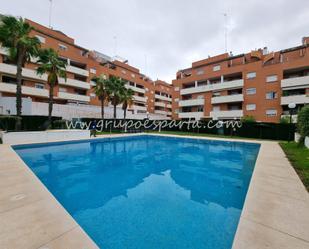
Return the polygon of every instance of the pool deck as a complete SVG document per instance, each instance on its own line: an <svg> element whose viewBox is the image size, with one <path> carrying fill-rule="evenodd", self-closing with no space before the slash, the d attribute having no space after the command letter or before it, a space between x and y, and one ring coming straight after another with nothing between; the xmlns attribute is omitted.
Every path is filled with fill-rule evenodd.
<svg viewBox="0 0 309 249"><path fill-rule="evenodd" d="M309 195L284 153L276 142L239 139L230 139L189 136L175 136L211 140L253 142L262 144L260 150L250 184L233 245L233 249L262 249L266 248L277 249L309 249ZM98 248L83 230L31 171L9 145L0 145L0 249L11 249L87 249ZM130 135L102 135L97 138L129 136ZM148 135L172 136L176 135L150 134Z"/></svg>

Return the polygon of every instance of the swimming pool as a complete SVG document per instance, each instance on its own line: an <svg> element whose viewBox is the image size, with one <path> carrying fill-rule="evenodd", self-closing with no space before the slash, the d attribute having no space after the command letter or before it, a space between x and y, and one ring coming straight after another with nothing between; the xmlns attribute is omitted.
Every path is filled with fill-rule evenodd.
<svg viewBox="0 0 309 249"><path fill-rule="evenodd" d="M142 135L118 138L111 138L86 141L15 146L13 148L50 191L97 244L101 248L113 249L124 248L132 249L173 248L181 249L186 248L218 248L226 249L231 247L259 149L259 144L249 143L230 142Z"/></svg>

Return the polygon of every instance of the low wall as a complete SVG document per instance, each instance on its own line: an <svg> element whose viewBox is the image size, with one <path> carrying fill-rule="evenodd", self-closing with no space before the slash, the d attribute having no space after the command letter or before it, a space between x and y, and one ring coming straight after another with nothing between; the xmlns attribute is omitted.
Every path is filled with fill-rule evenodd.
<svg viewBox="0 0 309 249"><path fill-rule="evenodd" d="M61 141L66 141L82 139L89 139L90 137L90 131L88 130L48 130L46 131L23 132L1 132L1 136L3 144L8 144L13 145L20 144L37 143L41 143Z"/></svg>

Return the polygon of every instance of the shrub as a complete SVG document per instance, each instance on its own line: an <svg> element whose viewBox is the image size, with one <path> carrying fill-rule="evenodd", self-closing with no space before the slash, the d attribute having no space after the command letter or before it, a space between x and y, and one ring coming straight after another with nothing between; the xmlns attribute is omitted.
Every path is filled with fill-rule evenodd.
<svg viewBox="0 0 309 249"><path fill-rule="evenodd" d="M282 124L289 124L290 122L290 118L286 116L285 117L281 117L280 122Z"/></svg>
<svg viewBox="0 0 309 249"><path fill-rule="evenodd" d="M67 129L66 122L66 120L56 120L52 122L52 129Z"/></svg>
<svg viewBox="0 0 309 249"><path fill-rule="evenodd" d="M309 136L309 105L308 105L306 106L305 106L299 111L297 119L297 129L300 134L300 143L303 144L306 136Z"/></svg>
<svg viewBox="0 0 309 249"><path fill-rule="evenodd" d="M256 122L255 118L252 116L248 115L246 116L245 116L241 118L241 122L246 123L252 123Z"/></svg>
<svg viewBox="0 0 309 249"><path fill-rule="evenodd" d="M4 130L6 131L11 130L15 130L16 126L17 120L21 120L23 118L15 116L11 116L3 115L4 116L0 116L0 130Z"/></svg>

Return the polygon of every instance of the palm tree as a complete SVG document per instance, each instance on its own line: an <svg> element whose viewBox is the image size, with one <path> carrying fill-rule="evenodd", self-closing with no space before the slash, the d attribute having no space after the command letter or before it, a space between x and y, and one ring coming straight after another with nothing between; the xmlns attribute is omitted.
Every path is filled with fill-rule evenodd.
<svg viewBox="0 0 309 249"><path fill-rule="evenodd" d="M101 102L101 116L104 123L104 108L105 104L109 101L110 96L108 91L109 79L107 79L106 75L102 74L99 77L95 76L92 80L97 83L96 84L94 88L94 92Z"/></svg>
<svg viewBox="0 0 309 249"><path fill-rule="evenodd" d="M122 108L124 112L124 120L126 120L126 114L127 108L131 106L132 104L133 106L133 99L134 91L131 89L125 89L122 94L121 99L122 104Z"/></svg>
<svg viewBox="0 0 309 249"><path fill-rule="evenodd" d="M121 98L123 94L123 93L126 89L125 87L125 83L121 78L113 76L112 75L109 79L108 87L108 91L110 95L111 103L113 105L114 113L114 119L116 119L117 114L116 116L117 105L121 104Z"/></svg>
<svg viewBox="0 0 309 249"><path fill-rule="evenodd" d="M3 16L1 21L0 28L0 42L2 46L8 49L8 56L11 61L16 64L17 68L16 75L16 109L17 117L21 117L22 111L22 69L25 65L31 61L31 57L35 57L38 53L40 42L38 38L29 36L33 28L30 24L26 22L21 18L18 19L14 17L10 16ZM21 119L17 118L16 128L20 131L21 125Z"/></svg>
<svg viewBox="0 0 309 249"><path fill-rule="evenodd" d="M48 120L49 124L51 123L52 119L53 101L53 97L54 87L58 85L60 76L66 80L66 62L60 59L58 53L54 50L50 48L48 49L44 49L40 51L39 58L38 62L39 66L37 69L37 73L38 75L42 75L46 73L48 75L47 79L47 83L49 86L49 99Z"/></svg>

